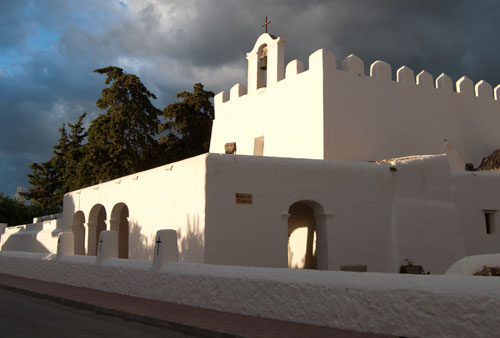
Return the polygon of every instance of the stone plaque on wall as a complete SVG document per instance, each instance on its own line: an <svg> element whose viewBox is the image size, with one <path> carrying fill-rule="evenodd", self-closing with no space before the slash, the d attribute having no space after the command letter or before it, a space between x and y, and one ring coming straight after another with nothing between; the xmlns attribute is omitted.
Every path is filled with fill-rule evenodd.
<svg viewBox="0 0 500 338"><path fill-rule="evenodd" d="M226 143L224 149L225 147L225 154L236 154L236 142L229 142L231 143Z"/></svg>
<svg viewBox="0 0 500 338"><path fill-rule="evenodd" d="M253 204L253 194L245 193L235 193L235 203L238 204Z"/></svg>

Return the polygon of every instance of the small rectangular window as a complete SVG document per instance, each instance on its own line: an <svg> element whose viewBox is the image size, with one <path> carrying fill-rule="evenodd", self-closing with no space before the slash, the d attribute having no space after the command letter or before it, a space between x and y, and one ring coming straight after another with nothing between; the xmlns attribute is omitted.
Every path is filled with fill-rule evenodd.
<svg viewBox="0 0 500 338"><path fill-rule="evenodd" d="M489 234L494 234L496 229L495 228L495 216L496 210L483 210L485 222L486 229L486 233Z"/></svg>

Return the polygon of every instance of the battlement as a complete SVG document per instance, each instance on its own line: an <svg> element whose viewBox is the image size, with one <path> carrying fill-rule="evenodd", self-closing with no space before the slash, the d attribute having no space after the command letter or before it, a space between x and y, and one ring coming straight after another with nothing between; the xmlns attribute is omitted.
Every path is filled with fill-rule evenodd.
<svg viewBox="0 0 500 338"><path fill-rule="evenodd" d="M488 82L481 80L475 84L467 76L463 76L453 84L453 80L445 73L441 73L434 82L433 75L424 70L415 75L412 69L404 65L397 69L394 78L391 65L384 61L378 60L372 63L370 66L369 74L365 74L364 62L356 55L352 54L343 59L339 67L336 66L336 60L335 56L332 52L320 49L309 56L309 67L307 70L302 61L296 59L287 63L284 78L272 84L260 88L255 93L260 93L266 90L266 88L282 84L285 81L296 78L296 76L302 73L306 73L311 70L316 71L322 71L326 68L328 72L332 72L339 71L351 73L356 77L363 78L370 78L376 81L392 81L402 85L414 85L418 88L427 89L431 88L446 93L455 93L470 97L475 97L480 99L500 101L500 84L493 88ZM237 83L230 90L230 92L223 91L217 94L214 99L217 105L236 100L248 94L247 86Z"/></svg>
<svg viewBox="0 0 500 338"><path fill-rule="evenodd" d="M229 92L223 91L215 96L215 119L210 148L210 152L223 152L225 142L237 142L238 154L295 157L301 158L370 161L419 154L440 154L452 151L454 155L453 169L462 170L467 162L478 165L481 159L500 147L500 104L500 84L494 88L484 80L474 83L465 75L455 82L445 73L435 77L423 69L417 74L407 66L401 66L395 72L389 63L378 60L367 67L362 59L352 54L337 63L335 53L320 48L309 56L307 68L301 60L294 60L284 65L284 40L263 33L248 55L248 86L236 83ZM265 138L264 153L260 150Z"/></svg>

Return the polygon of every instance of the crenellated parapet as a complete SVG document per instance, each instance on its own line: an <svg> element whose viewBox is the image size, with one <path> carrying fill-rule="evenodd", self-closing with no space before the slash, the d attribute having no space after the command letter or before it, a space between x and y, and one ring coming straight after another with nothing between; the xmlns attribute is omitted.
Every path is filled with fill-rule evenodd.
<svg viewBox="0 0 500 338"><path fill-rule="evenodd" d="M307 73L312 70L317 71L327 70L331 72L339 71L351 73L355 77L377 81L393 81L402 85L414 85L418 88L432 88L440 92L447 93L451 92L470 97L476 97L481 99L498 101L500 97L500 84L493 89L491 85L483 80L475 84L466 76L461 77L454 85L452 79L447 75L443 73L434 80L431 74L423 70L415 76L414 71L406 66L399 67L394 78L391 65L384 61L378 60L373 62L369 68L369 75L365 75L365 66L363 60L352 54L343 59L339 68L337 68L334 54L324 49L320 49L309 56L309 69L305 68L304 63L299 60L290 61L284 68L284 47L285 43L283 39L274 37L266 33L260 36L252 51L247 53L248 65L248 87L238 83L230 89L230 94L224 91L217 94L215 98L216 105L237 99L243 96L263 92L266 88L279 85L288 80L295 79L298 75ZM259 69L259 58L261 58L263 45L267 48L267 70Z"/></svg>

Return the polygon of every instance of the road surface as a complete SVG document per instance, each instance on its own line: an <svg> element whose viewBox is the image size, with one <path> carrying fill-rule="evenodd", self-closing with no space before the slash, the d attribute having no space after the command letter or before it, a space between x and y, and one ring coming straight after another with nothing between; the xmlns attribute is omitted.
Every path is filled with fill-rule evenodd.
<svg viewBox="0 0 500 338"><path fill-rule="evenodd" d="M93 338L98 337L115 338L138 338L168 337L176 338L199 337L194 335L170 330L165 328L146 325L141 323L133 322L68 306L10 291L0 288L0 338L53 338L57 337L80 338Z"/></svg>

